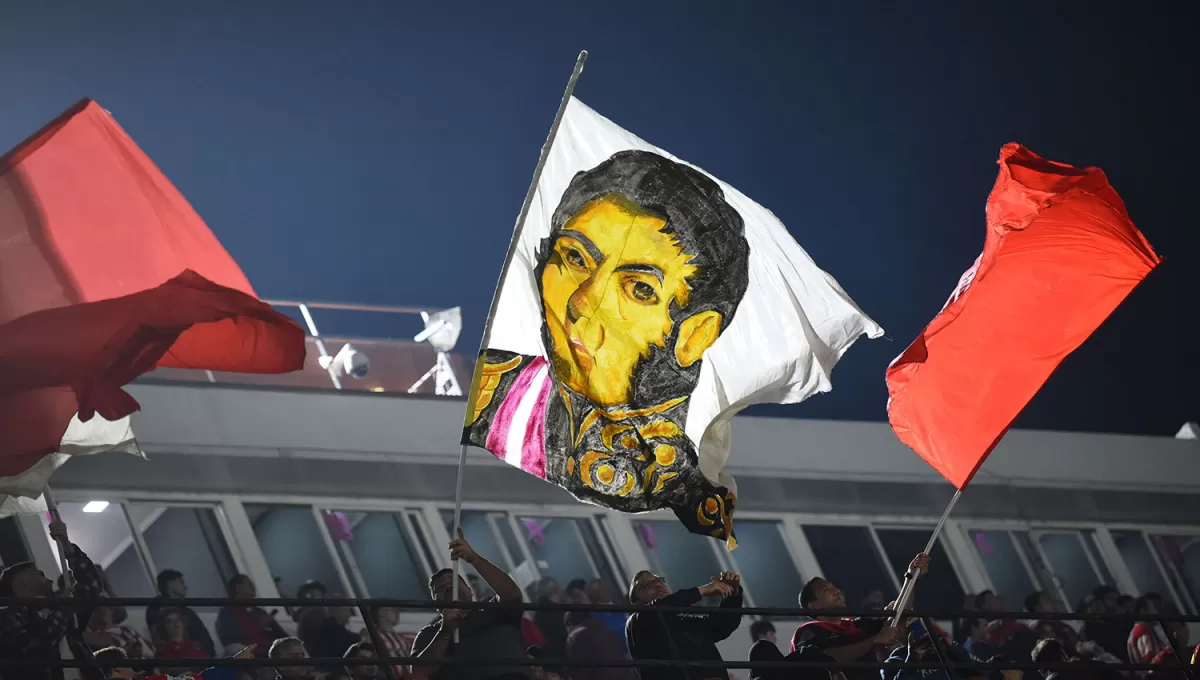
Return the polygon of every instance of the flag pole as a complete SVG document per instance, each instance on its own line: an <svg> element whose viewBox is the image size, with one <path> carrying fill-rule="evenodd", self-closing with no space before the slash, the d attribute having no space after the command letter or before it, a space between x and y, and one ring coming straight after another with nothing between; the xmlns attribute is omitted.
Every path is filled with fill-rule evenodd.
<svg viewBox="0 0 1200 680"><path fill-rule="evenodd" d="M903 617L903 611L907 606L915 588L916 581L920 574L919 570L906 573L905 580L896 601L895 615L891 624L894 627L899 625ZM955 505L961 496L962 490L958 488L949 502L935 527L923 552L928 555L933 549L938 537Z"/></svg>
<svg viewBox="0 0 1200 680"><path fill-rule="evenodd" d="M492 323L498 304L502 285L513 260L523 224L526 218L551 149L577 82L583 70L588 53L585 49L579 53L547 137L544 143L528 189L516 220L511 239L485 323L472 381L468 394L467 414L471 414L472 406L471 400L477 391L481 377L482 359L480 355L488 347ZM468 445L463 443L460 450L455 492L454 523L455 538L461 530L461 515L463 496L463 485ZM452 600L457 601L459 594L459 560L453 560ZM455 635L456 642L458 633L456 628Z"/></svg>
<svg viewBox="0 0 1200 680"><path fill-rule="evenodd" d="M70 546L63 540L57 538L60 565L64 581L64 590L68 593L74 589L73 575L70 570L67 555ZM60 523L61 519L57 504L54 498L50 487L47 484L43 492L43 496L49 513L53 522Z"/></svg>

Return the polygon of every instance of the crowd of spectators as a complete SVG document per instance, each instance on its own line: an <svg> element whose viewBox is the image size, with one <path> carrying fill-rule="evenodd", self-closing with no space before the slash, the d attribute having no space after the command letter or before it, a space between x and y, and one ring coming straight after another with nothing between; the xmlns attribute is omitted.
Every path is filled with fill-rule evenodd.
<svg viewBox="0 0 1200 680"><path fill-rule="evenodd" d="M373 608L366 628L351 631L352 609L323 603L332 594L318 581L303 583L295 597L313 603L286 611L297 633L292 637L279 622L280 613L257 607L255 583L242 574L227 583L231 603L218 611L215 641L198 613L179 602L188 596L187 579L177 570L158 574L158 601L146 610L149 638L130 625L124 607L106 606L73 613L61 608L0 607L0 658L46 661L0 672L1 680L62 680L63 671L55 666L65 644L74 658L93 658L115 668L83 668L83 680L157 676L120 665L124 660L162 659L173 663L160 669L165 675L218 680L639 680L717 680L729 677L723 669L700 665L674 666L658 662L722 662L718 645L741 627L742 586L739 574L725 571L702 585L673 590L661 574L642 570L631 580L624 600L646 607L632 614L572 610L569 605L614 604L614 587L602 580L573 580L564 587L549 577L530 584L526 591L535 602L567 605L565 609L526 611L523 589L505 572L473 549L460 533L449 545L450 558L469 565L458 578L447 568L430 575L429 590L432 600L489 602L489 608L444 608L412 638L398 630L399 612L390 606ZM1078 612L1134 617L1086 621L1080 628L1048 615L1059 612L1056 598L1045 592L1030 593L1022 603L1023 615L1015 618L1002 598L989 590L969 597L962 607L969 615L947 626L913 618L893 627L891 611L854 619L844 615L847 599L831 578L810 579L797 595L797 603L812 615L790 631L779 631L771 620L750 620L750 661L775 662L750 671L754 680L924 680L1020 680L1021 671L986 673L957 669L890 668L891 663L921 661L1060 664L1073 670L1040 672L1049 680L1115 680L1154 677L1183 680L1200 658L1200 645L1191 650L1187 625L1153 620L1158 613L1172 614L1172 604L1154 593L1132 598L1101 585L1078 606ZM50 533L70 547L65 554L75 579L74 596L93 599L104 596L104 576L82 551L69 543L64 525L54 523ZM7 567L0 576L0 597L43 598L55 594L54 584L30 562ZM204 666L220 655L263 658L278 662L255 670ZM420 661L410 666L346 662L410 656ZM920 553L910 563L906 577L927 573L930 557ZM862 598L866 609L892 610L879 591ZM1157 666L1157 670L1130 672L1113 666L1125 662ZM340 660L321 666L289 664L309 657ZM681 612L671 610L706 602L712 606Z"/></svg>

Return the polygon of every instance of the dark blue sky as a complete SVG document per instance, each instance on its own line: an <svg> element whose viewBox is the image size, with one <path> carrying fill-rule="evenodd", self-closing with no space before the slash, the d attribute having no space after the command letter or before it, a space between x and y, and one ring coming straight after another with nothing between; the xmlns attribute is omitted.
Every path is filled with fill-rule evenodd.
<svg viewBox="0 0 1200 680"><path fill-rule="evenodd" d="M133 2L3 3L0 13L0 147L10 148L82 96L97 98L195 205L264 297L462 307L468 324L459 347L473 353L521 198L577 51L592 53L576 95L615 122L728 181L777 213L808 252L888 331L889 340L859 341L834 374L835 390L798 406L762 408L759 412L826 418L885 420L884 369L937 311L983 244L983 203L995 177L998 148L1013 139L1054 160L1103 166L1141 229L1167 261L1058 372L1017 423L1023 427L1173 434L1185 420L1200 418L1200 366L1195 335L1200 262L1196 219L1197 59L1187 2L929 3L882 9L882 3L601 2ZM362 325L333 331L362 334Z"/></svg>

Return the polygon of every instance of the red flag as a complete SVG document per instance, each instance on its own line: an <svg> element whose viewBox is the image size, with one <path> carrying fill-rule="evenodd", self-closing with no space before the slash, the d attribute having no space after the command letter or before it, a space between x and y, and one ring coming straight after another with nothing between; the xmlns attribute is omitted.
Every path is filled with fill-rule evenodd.
<svg viewBox="0 0 1200 680"><path fill-rule="evenodd" d="M1161 260L1130 220L1123 203L1099 168L1078 168L1044 159L1012 142L1001 149L999 175L987 203L987 232L983 253L964 275L944 308L887 370L889 420L897 436L958 488L962 490L1017 416L1064 358L1079 346Z"/></svg>
<svg viewBox="0 0 1200 680"><path fill-rule="evenodd" d="M0 477L18 474L57 449L73 414L85 420L95 412L112 421L128 415L139 407L120 387L156 365L269 374L300 369L304 358L304 334L297 324L258 300L244 274L181 194L100 106L85 99L0 160L0 312Z"/></svg>

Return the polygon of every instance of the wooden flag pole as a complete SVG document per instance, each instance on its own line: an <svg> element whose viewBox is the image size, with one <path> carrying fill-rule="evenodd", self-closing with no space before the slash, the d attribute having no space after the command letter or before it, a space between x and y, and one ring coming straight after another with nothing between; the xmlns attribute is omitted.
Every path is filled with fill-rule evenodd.
<svg viewBox="0 0 1200 680"><path fill-rule="evenodd" d="M486 320L470 388L468 392L467 417L471 413L473 405L471 400L478 389L482 373L482 352L486 350L489 344L492 323L498 304L502 285L513 260L523 225L530 208L551 148L578 80L583 70L588 54L586 50L579 53L547 137L544 143L530 184L516 220L509 246ZM454 513L454 524L455 538L461 531L461 513L463 497L463 484L468 446L464 442L461 446L457 474ZM459 596L459 561L453 560L452 600L457 601ZM456 628L455 641L459 638Z"/></svg>
<svg viewBox="0 0 1200 680"><path fill-rule="evenodd" d="M903 617L903 612L911 599L917 579L921 573L917 572L906 573L904 582L896 601L895 615L891 623L892 627L899 626ZM951 512L961 495L962 489L957 489L936 525L928 542L923 552L928 555L933 549L940 533Z"/></svg>

